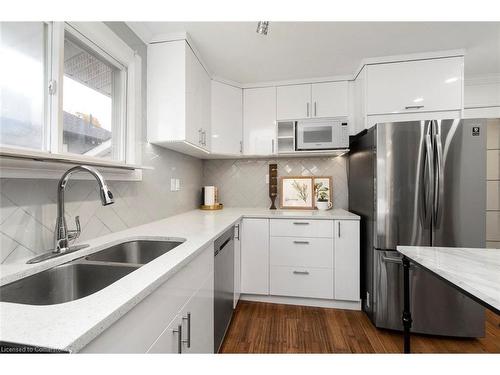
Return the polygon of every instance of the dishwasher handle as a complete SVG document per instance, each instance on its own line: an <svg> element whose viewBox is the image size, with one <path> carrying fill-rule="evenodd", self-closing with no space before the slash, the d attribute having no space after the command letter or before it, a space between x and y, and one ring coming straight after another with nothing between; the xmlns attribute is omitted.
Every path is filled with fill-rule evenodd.
<svg viewBox="0 0 500 375"><path fill-rule="evenodd" d="M233 240L231 237L227 239L221 244L218 249L215 249L214 257L215 256L216 256L222 251L224 247L226 247L228 243L229 243Z"/></svg>

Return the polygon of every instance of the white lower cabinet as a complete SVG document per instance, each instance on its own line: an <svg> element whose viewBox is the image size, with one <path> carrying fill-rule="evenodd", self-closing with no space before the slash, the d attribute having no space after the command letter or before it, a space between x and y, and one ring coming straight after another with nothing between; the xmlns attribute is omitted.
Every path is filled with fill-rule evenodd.
<svg viewBox="0 0 500 375"><path fill-rule="evenodd" d="M335 220L334 223L335 236L334 241L334 262L335 266L334 281L334 298L340 300L360 300L360 250L359 221L349 220Z"/></svg>
<svg viewBox="0 0 500 375"><path fill-rule="evenodd" d="M80 351L86 353L137 353L156 352L169 353L178 351L178 338L173 331L180 323L184 327L182 331L186 332L187 328L186 313L191 312L191 339L192 347L196 352L213 353L213 278L214 266L213 243L204 249L200 254L117 321L98 336ZM182 347L182 353L187 348Z"/></svg>
<svg viewBox="0 0 500 375"><path fill-rule="evenodd" d="M161 334L158 338L153 344L147 351L147 353L181 353L182 347L182 320L180 315L176 315L174 319Z"/></svg>
<svg viewBox="0 0 500 375"><path fill-rule="evenodd" d="M324 219L320 220L300 219L244 219L241 239L242 253L241 257L242 279L242 293L264 295L345 301L359 303L360 299L360 279L359 220L336 220Z"/></svg>
<svg viewBox="0 0 500 375"><path fill-rule="evenodd" d="M269 219L260 219L246 218L242 220L241 233L241 293L252 294L269 295Z"/></svg>

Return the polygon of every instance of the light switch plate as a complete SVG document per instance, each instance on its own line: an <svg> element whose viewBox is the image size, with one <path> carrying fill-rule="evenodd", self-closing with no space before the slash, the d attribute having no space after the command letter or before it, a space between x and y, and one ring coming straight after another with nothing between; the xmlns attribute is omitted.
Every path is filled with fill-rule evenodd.
<svg viewBox="0 0 500 375"><path fill-rule="evenodd" d="M180 179L175 179L175 189L176 191L180 191Z"/></svg>
<svg viewBox="0 0 500 375"><path fill-rule="evenodd" d="M175 183L176 179L175 178L171 178L170 181L171 185L170 187L170 191L173 192L177 190L175 190L176 188L176 181Z"/></svg>

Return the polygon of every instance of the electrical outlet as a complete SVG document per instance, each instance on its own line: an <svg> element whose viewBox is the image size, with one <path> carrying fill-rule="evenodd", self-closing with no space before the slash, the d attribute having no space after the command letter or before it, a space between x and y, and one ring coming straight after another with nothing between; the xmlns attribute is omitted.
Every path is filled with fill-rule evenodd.
<svg viewBox="0 0 500 375"><path fill-rule="evenodd" d="M175 190L176 188L176 181L175 183L176 179L175 178L171 178L170 181L171 185L170 187L170 191L173 192L177 190Z"/></svg>
<svg viewBox="0 0 500 375"><path fill-rule="evenodd" d="M265 183L268 184L269 184L269 174L266 174L265 179Z"/></svg>
<svg viewBox="0 0 500 375"><path fill-rule="evenodd" d="M175 186L176 191L180 191L180 179L176 179Z"/></svg>

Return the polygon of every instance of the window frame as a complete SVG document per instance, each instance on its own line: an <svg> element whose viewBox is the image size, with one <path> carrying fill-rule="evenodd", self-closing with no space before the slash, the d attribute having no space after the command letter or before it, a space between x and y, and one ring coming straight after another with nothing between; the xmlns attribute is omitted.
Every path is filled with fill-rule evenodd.
<svg viewBox="0 0 500 375"><path fill-rule="evenodd" d="M54 162L78 164L86 163L104 167L103 172L113 169L109 176L119 175L112 179L138 180L142 179L141 166L141 57L102 22L44 22L47 28L45 46L46 50L45 69L46 73L45 82L44 144L43 149L30 149L14 146L0 146L0 165L1 177L20 178L29 178L30 167L18 169L12 166L23 160L38 160L37 173L33 174L40 178L40 170L47 169L47 177L54 168ZM64 43L66 31L97 55L120 69L119 121L118 134L113 133L113 151L118 153L111 159L63 152L63 91L64 69ZM5 161L16 157L20 158L18 162ZM123 176L133 172L134 176Z"/></svg>

